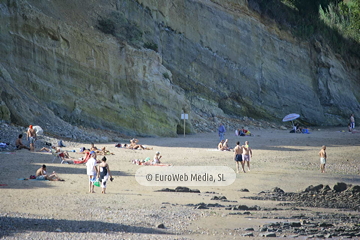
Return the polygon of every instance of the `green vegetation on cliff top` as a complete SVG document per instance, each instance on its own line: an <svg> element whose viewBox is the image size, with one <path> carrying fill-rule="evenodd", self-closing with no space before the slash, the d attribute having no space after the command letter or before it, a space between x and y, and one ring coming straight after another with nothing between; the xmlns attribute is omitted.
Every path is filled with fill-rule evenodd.
<svg viewBox="0 0 360 240"><path fill-rule="evenodd" d="M309 40L317 36L321 36L323 40L328 42L335 51L345 56L349 54L360 58L360 0L249 0L249 7L273 19L279 24L285 28L289 29L296 36L305 40Z"/></svg>

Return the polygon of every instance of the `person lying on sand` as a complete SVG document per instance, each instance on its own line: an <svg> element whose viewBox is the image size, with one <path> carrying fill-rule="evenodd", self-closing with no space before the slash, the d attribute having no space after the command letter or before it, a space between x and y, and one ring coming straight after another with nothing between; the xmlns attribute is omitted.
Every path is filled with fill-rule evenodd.
<svg viewBox="0 0 360 240"><path fill-rule="evenodd" d="M70 157L67 151L62 151L61 149L54 146L52 146L51 149L44 147L40 149L40 152L44 151L46 152L55 153L59 153L59 156L62 158L67 158L69 159Z"/></svg>
<svg viewBox="0 0 360 240"><path fill-rule="evenodd" d="M41 167L37 170L35 175L37 180L41 180L58 181L64 181L63 179L59 178L55 171L50 175L47 175L46 169L46 165L42 165L42 167Z"/></svg>
<svg viewBox="0 0 360 240"><path fill-rule="evenodd" d="M172 166L169 164L165 164L161 163L160 159L163 157L160 154L160 152L156 152L154 157L152 162L149 157L144 160L140 160L136 159L137 160L132 160L132 163L137 165L141 165L156 166Z"/></svg>
<svg viewBox="0 0 360 240"><path fill-rule="evenodd" d="M116 155L108 150L106 150L106 147L103 147L101 150L101 151L96 152L100 155Z"/></svg>
<svg viewBox="0 0 360 240"><path fill-rule="evenodd" d="M95 148L94 143L91 143L91 146L90 151L93 151L100 155L114 155L114 153L112 153L108 150L106 150L106 147L103 147L100 151L96 146Z"/></svg>
<svg viewBox="0 0 360 240"><path fill-rule="evenodd" d="M132 149L139 149L148 150L152 150L153 148L144 147L143 145L138 144L139 140L134 138L130 140L130 144L125 146L127 147L125 148Z"/></svg>

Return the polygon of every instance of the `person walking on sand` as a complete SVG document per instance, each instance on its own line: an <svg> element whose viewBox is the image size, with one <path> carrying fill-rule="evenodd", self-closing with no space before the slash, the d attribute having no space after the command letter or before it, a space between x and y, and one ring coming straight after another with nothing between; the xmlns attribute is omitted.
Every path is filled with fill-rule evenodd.
<svg viewBox="0 0 360 240"><path fill-rule="evenodd" d="M29 127L27 133L27 140L29 141L30 145L30 150L33 151L35 150L35 142L37 137L36 132L32 125L29 125Z"/></svg>
<svg viewBox="0 0 360 240"><path fill-rule="evenodd" d="M246 161L246 163L248 168L248 171L250 171L250 161L252 157L252 150L249 146L249 142L247 141L245 141L245 145L243 147L243 156L244 166Z"/></svg>
<svg viewBox="0 0 360 240"><path fill-rule="evenodd" d="M112 181L113 180L111 172L109 166L106 161L107 160L105 156L104 158L103 156L102 161L98 166L97 176L100 182L101 182L102 194L105 194L107 183L110 175L110 181Z"/></svg>
<svg viewBox="0 0 360 240"><path fill-rule="evenodd" d="M323 145L319 153L320 159L320 169L321 173L325 173L325 167L327 155L326 152L326 147L327 146Z"/></svg>
<svg viewBox="0 0 360 240"><path fill-rule="evenodd" d="M86 163L87 170L87 174L89 177L89 192L91 193L95 193L94 189L94 185L93 183L95 180L96 175L97 177L97 166L96 168L97 162L95 158L96 157L96 153L93 151L90 152L91 157L89 159Z"/></svg>
<svg viewBox="0 0 360 240"><path fill-rule="evenodd" d="M355 128L355 123L354 114L351 114L350 119L350 126L352 130Z"/></svg>
<svg viewBox="0 0 360 240"><path fill-rule="evenodd" d="M220 139L220 143L223 139L224 141L224 135L226 131L226 130L223 124L221 123L219 123L218 132L219 137Z"/></svg>
<svg viewBox="0 0 360 240"><path fill-rule="evenodd" d="M240 165L239 167L240 163L242 167L242 170L245 174L244 166L244 162L242 158L243 150L243 148L244 147L240 146L240 142L238 140L236 147L234 149L234 159L236 163L236 172L239 173L240 171Z"/></svg>

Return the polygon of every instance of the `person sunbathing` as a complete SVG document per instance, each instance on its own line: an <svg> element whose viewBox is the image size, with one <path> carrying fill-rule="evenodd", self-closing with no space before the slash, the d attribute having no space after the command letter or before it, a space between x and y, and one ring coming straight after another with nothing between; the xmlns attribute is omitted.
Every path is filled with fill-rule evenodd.
<svg viewBox="0 0 360 240"><path fill-rule="evenodd" d="M240 131L240 134L238 135L243 136L251 136L252 135L251 132L243 127L242 128Z"/></svg>
<svg viewBox="0 0 360 240"><path fill-rule="evenodd" d="M28 150L30 150L30 148L24 145L23 146L22 139L23 135L21 133L18 137L18 138L15 142L16 149L19 150L24 148Z"/></svg>
<svg viewBox="0 0 360 240"><path fill-rule="evenodd" d="M58 153L61 158L70 158L70 157L67 151L62 151L61 149L54 146L52 146L51 149L44 147L40 149L40 152L44 152L43 151L51 153Z"/></svg>
<svg viewBox="0 0 360 240"><path fill-rule="evenodd" d="M127 147L125 148L132 149L137 149L148 150L152 150L153 148L144 147L143 145L138 144L139 140L134 138L130 140L130 144L125 146Z"/></svg>
<svg viewBox="0 0 360 240"><path fill-rule="evenodd" d="M99 153L102 155L116 155L108 150L106 150L106 147L103 147Z"/></svg>
<svg viewBox="0 0 360 240"><path fill-rule="evenodd" d="M218 150L223 151L223 148L224 140L221 140L217 147Z"/></svg>
<svg viewBox="0 0 360 240"><path fill-rule="evenodd" d="M63 179L59 178L57 174L56 174L54 170L53 173L49 175L47 174L46 169L46 165L42 165L42 167L41 167L37 170L35 175L37 180L41 180L58 181L64 181Z"/></svg>
<svg viewBox="0 0 360 240"><path fill-rule="evenodd" d="M222 148L223 146L223 151L230 151L230 147L228 145L228 140L227 138L224 142Z"/></svg>

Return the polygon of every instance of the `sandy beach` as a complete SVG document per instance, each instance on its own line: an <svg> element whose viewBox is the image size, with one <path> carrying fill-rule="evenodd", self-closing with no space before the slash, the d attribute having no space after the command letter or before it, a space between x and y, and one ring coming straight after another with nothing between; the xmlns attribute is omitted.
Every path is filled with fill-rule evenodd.
<svg viewBox="0 0 360 240"><path fill-rule="evenodd" d="M318 212L331 214L339 213L339 209L307 208L296 209L283 207L281 211L259 211L253 210L245 214L229 214L235 212L227 210L226 206L236 205L257 206L262 209L278 208L279 201L263 201L246 198L277 187L286 192L299 192L311 185L323 184L331 187L339 182L360 186L360 134L342 133L343 128L310 129L311 134L290 134L288 130L269 129L252 130L253 136L239 137L230 132L226 135L232 148L236 145L236 141L249 141L253 152L250 172L236 174L236 181L228 186L190 186L189 189L198 189L201 193L179 192L158 192L165 187L159 186L142 186L135 179L136 171L141 167L130 162L135 159L153 158L156 151L161 151L162 162L176 166L226 166L235 170L234 153L230 151L223 152L215 150L219 140L216 133L204 133L184 136L180 135L176 138L139 138L140 143L154 150L133 150L115 147L115 143L95 144L98 148L105 147L115 154L106 156L115 181L108 183L107 194L101 194L101 188L95 188L96 194L88 193L88 181L85 164L62 164L58 161L52 163L53 157L50 153L21 150L9 153L1 152L2 171L0 175L0 197L1 201L0 214L0 237L7 239L204 239L232 239L247 238L246 233L253 227L253 238L260 237L259 228L265 224L279 221L279 216L308 215ZM46 164L49 172L56 171L65 182L18 180L33 175L42 164ZM328 157L326 167L326 173L320 174L318 153L322 145L326 145ZM90 143L73 143L62 150L68 150L71 157L78 158L83 156L77 153L81 147L90 147ZM197 207L199 203L210 204L218 204L225 207L210 207L202 209ZM215 197L226 197L227 201L210 200ZM286 233L278 231L276 237L287 237ZM359 214L348 209L346 214Z"/></svg>

